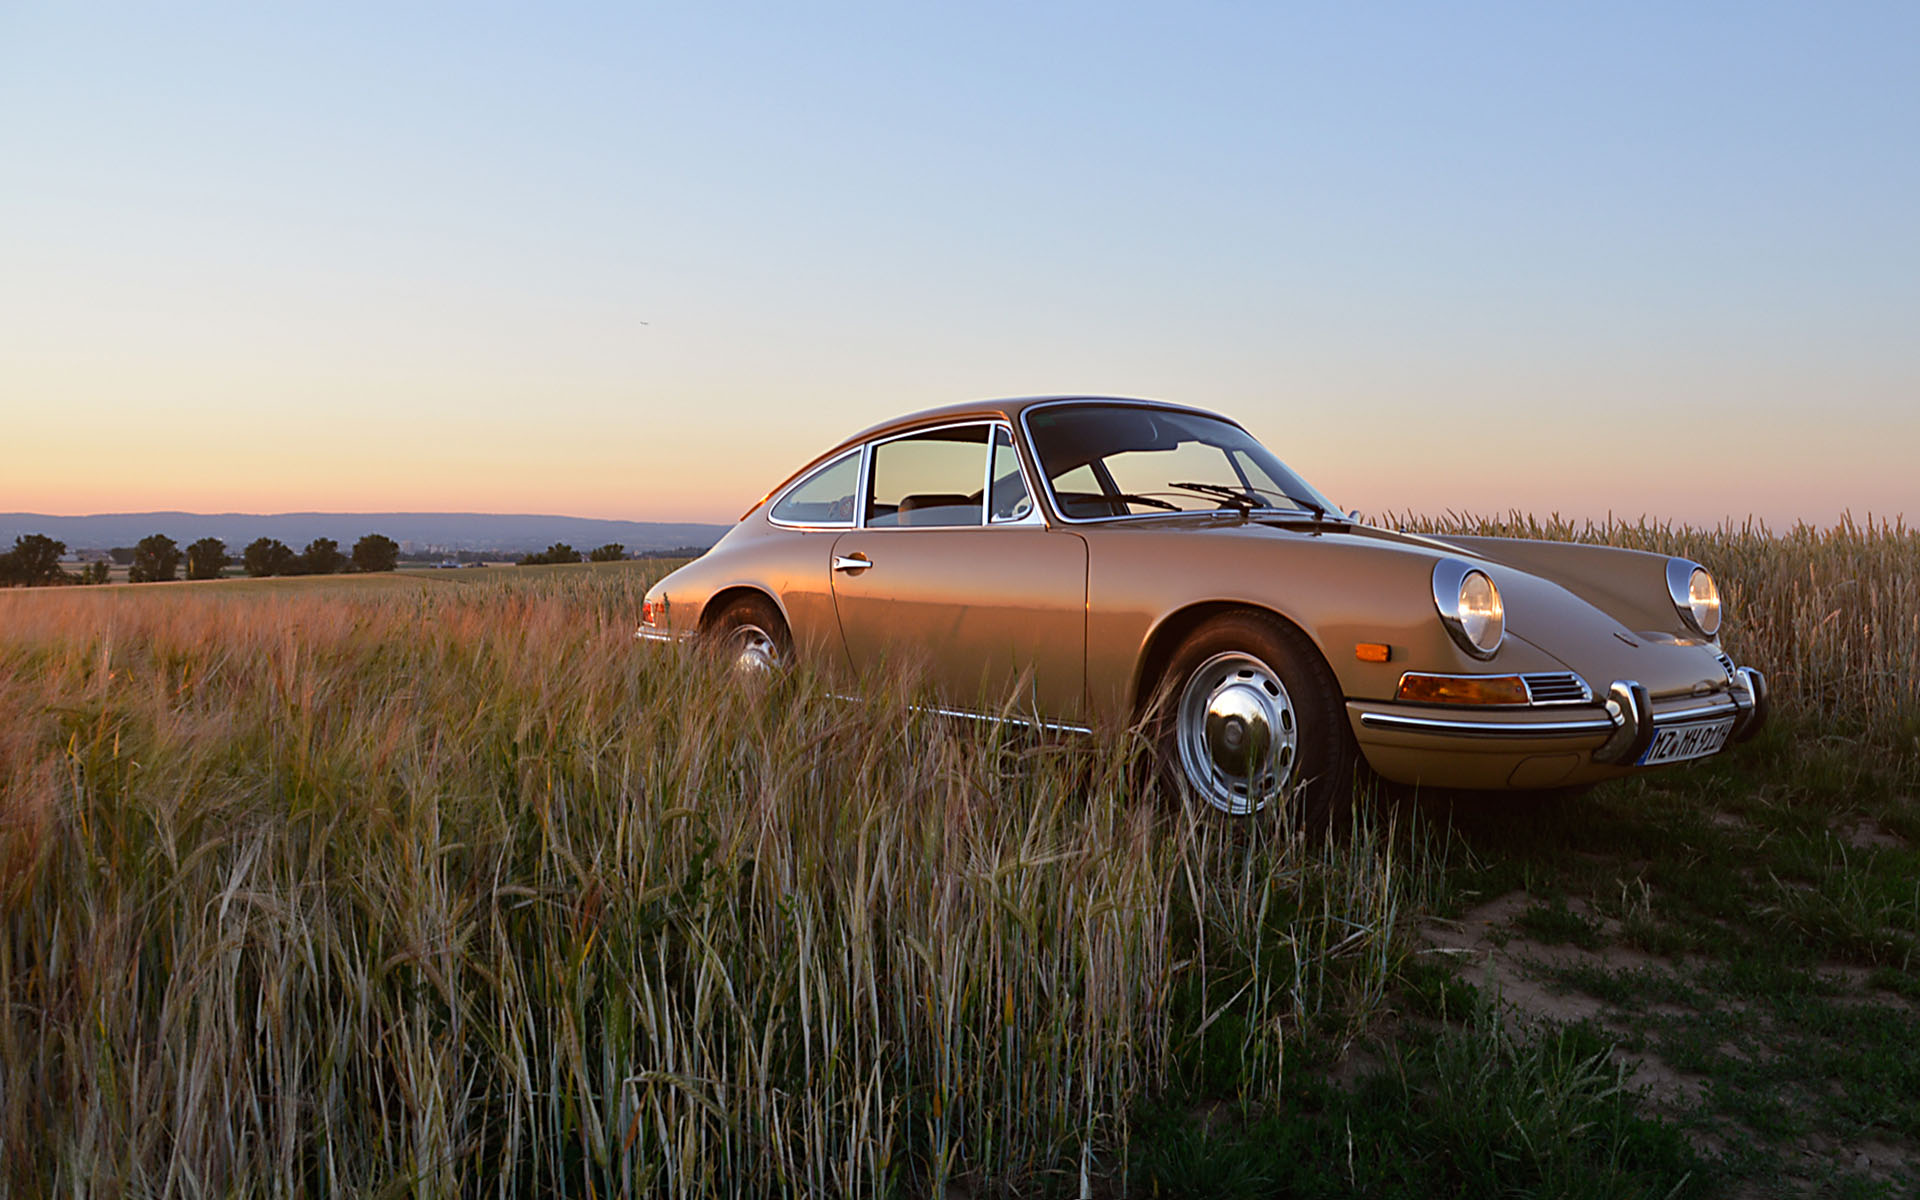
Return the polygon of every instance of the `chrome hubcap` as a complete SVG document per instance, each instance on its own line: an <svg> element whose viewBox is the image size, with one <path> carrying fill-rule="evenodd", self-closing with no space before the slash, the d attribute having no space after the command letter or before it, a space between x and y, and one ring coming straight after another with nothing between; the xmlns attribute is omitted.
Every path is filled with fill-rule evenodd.
<svg viewBox="0 0 1920 1200"><path fill-rule="evenodd" d="M727 656L734 674L749 677L763 677L779 667L780 659L777 646L770 635L757 625L749 623L736 626L729 636Z"/></svg>
<svg viewBox="0 0 1920 1200"><path fill-rule="evenodd" d="M1213 806L1232 814L1253 813L1284 792L1293 776L1298 734L1294 707L1282 681L1264 662L1246 653L1228 652L1207 660L1190 676L1179 697L1176 736L1181 765L1188 782Z"/></svg>

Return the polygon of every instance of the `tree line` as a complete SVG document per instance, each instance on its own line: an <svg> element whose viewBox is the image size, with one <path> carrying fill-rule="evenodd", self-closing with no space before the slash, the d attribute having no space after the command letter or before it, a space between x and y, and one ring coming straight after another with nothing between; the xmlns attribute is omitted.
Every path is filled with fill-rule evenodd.
<svg viewBox="0 0 1920 1200"><path fill-rule="evenodd" d="M567 543L554 543L547 551L522 555L518 565L541 565L582 562L582 554ZM586 556L587 561L596 562L623 561L627 555L623 544L609 543L588 552Z"/></svg>
<svg viewBox="0 0 1920 1200"><path fill-rule="evenodd" d="M277 538L261 537L246 546L239 560L249 577L392 571L397 567L399 544L383 535L370 533L360 538L349 553L343 553L334 538L315 538L298 554ZM170 537L154 533L132 547L116 547L108 554L129 567L129 583L160 582L176 580L184 557L187 580L217 579L234 560L223 540L206 536L181 549ZM58 563L67 550L65 543L40 534L17 536L13 550L0 555L0 586L41 586L78 583L106 583L109 569L106 562L93 562L77 573L65 571Z"/></svg>

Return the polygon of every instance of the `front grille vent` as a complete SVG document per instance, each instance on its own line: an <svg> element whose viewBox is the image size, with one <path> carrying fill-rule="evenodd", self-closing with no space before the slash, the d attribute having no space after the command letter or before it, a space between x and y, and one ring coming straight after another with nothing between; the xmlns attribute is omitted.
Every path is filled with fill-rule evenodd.
<svg viewBox="0 0 1920 1200"><path fill-rule="evenodd" d="M1580 676L1571 672L1526 674L1522 676L1531 704L1536 706L1592 703L1593 696L1588 686Z"/></svg>
<svg viewBox="0 0 1920 1200"><path fill-rule="evenodd" d="M1726 674L1729 685L1734 681L1736 668L1732 659L1722 651L1716 651L1716 657Z"/></svg>

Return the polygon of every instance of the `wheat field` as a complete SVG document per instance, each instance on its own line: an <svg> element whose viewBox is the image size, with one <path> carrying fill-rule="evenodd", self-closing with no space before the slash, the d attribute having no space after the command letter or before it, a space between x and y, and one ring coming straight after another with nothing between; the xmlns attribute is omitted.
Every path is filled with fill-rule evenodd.
<svg viewBox="0 0 1920 1200"><path fill-rule="evenodd" d="M448 580L69 589L0 593L0 996L0 1172L7 1194L937 1195L947 1190L1080 1194L1090 1181L1124 1179L1134 1108L1221 1051L1238 1056L1249 1092L1271 1091L1292 1059L1355 1038L1386 1005L1427 883L1418 840L1365 826L1341 844L1305 845L1275 819L1233 824L1143 798L1131 741L1065 742L917 716L911 677L869 680L858 703L836 700L803 672L753 688L696 654L650 652L630 639L641 595L663 566L634 564ZM1405 526L1591 540L1689 554L1716 570L1730 604L1729 649L1770 672L1784 725L1842 733L1882 753L1920 754L1920 541L1900 524L1788 531L1444 518Z"/></svg>
<svg viewBox="0 0 1920 1200"><path fill-rule="evenodd" d="M912 715L909 685L877 682L858 705L833 700L802 675L746 690L698 655L645 653L630 637L645 570L583 570L489 585L323 589L76 589L0 596L0 768L5 782L0 1127L10 1194L417 1194L924 1195L957 1181L1027 1190L1120 1168L1131 1102L1159 1087L1225 1005L1261 1080L1277 1079L1294 1038L1348 1036L1317 1018L1360 1021L1391 975L1406 881L1372 838L1310 856L1272 828L1239 829L1137 802L1126 747L1052 744Z"/></svg>

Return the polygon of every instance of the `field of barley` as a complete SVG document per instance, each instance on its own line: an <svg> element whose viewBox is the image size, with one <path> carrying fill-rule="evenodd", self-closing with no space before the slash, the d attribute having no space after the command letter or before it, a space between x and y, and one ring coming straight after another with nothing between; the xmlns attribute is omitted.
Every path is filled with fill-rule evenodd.
<svg viewBox="0 0 1920 1200"><path fill-rule="evenodd" d="M663 565L623 564L437 577L0 592L0 996L0 1178L8 1195L1123 1195L1150 1138L1141 1116L1172 1095L1276 1096L1290 1071L1351 1043L1392 1009L1438 838L1379 821L1337 844L1304 845L1278 819L1232 824L1144 798L1133 742L1057 741L916 716L912 681L872 680L856 704L833 699L803 672L749 688L698 655L650 652L631 641L641 595ZM1783 727L1888 756L1920 755L1920 538L1899 524L1770 531L1444 519L1406 526L1593 540L1685 553L1714 567L1730 603L1729 649L1770 673Z"/></svg>

